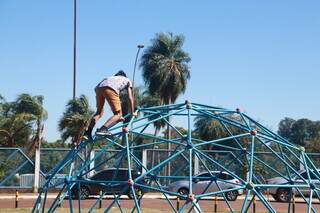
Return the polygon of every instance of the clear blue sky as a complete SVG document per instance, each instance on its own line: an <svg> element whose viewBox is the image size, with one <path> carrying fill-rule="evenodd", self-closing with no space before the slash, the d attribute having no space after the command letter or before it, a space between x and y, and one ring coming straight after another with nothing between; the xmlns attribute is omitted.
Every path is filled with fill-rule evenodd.
<svg viewBox="0 0 320 213"><path fill-rule="evenodd" d="M185 35L185 50L189 52L192 58L191 64L192 76L185 94L180 96L179 101L187 100L230 108L241 107L250 115L276 131L279 120L286 116L296 118L306 117L318 121L320 116L319 84L320 72L320 1L285 0L251 1L242 0L226 1L205 0L201 1L171 0L154 1L146 0L112 0L78 0L78 64L77 94L84 94L90 97L90 103L94 106L94 87L98 81L120 69L126 70L131 76L136 52L136 45L140 43L150 44L150 39L158 32L171 32ZM50 114L46 123L45 138L50 141L58 139L57 123L62 114L66 103L72 96L72 14L73 0L0 0L0 92L8 101L12 101L20 92L45 95L45 106ZM141 72L137 70L137 81L142 85Z"/></svg>

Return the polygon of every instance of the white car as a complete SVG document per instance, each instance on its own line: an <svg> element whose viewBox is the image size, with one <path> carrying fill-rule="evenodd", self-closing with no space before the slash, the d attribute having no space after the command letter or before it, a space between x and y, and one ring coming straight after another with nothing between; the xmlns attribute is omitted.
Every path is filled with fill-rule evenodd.
<svg viewBox="0 0 320 213"><path fill-rule="evenodd" d="M237 179L225 172L219 171L211 171L210 173L208 172L201 173L193 178L192 189L192 193L196 195L219 191L229 189L236 188L241 182ZM166 187L166 190L179 193L184 196L189 194L189 180L180 180L172 183ZM244 194L242 189L235 190L226 192L224 194L227 200L231 201L235 201L239 195ZM220 193L218 196L222 196Z"/></svg>

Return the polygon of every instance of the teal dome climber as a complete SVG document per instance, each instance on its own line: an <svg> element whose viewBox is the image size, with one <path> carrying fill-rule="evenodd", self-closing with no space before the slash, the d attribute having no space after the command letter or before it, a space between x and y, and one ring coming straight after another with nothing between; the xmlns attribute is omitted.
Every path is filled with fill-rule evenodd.
<svg viewBox="0 0 320 213"><path fill-rule="evenodd" d="M294 145L250 117L239 109L232 110L199 104L186 101L185 103L137 109L138 117L132 117L128 123L118 124L109 129L113 134L113 138L102 138L94 137L92 141L82 141L78 147L74 147L46 176L46 181L40 192L32 212L53 212L64 202L68 203L70 212L80 209L83 197L90 194L93 186L100 185L102 189L98 195L93 196L95 200L87 211L92 213L98 206L99 201L107 195L113 199L102 207L106 213L112 208L122 212L122 202L129 201L122 196L130 196L130 207L132 212L144 212L141 203L149 192L155 192L162 196L167 203L167 208L174 212L183 212L191 210L198 212L206 211L201 201L210 197L218 196L222 197L230 212L238 211L246 213L253 204L254 199L259 199L264 209L258 211L276 212L275 205L264 196L268 190L276 200L287 201L289 213L292 208L292 199L294 195L299 195L306 203L308 212L316 212L312 197L319 199L319 187L313 180L320 180L320 174L315 165L306 154L304 148ZM201 119L211 125L212 137L206 138L201 137L195 123ZM170 134L167 129L163 135L154 135L154 122L162 122L167 124L170 129ZM52 202L48 202L48 193L53 187L60 191ZM181 198L182 203L178 211L173 204L172 196ZM246 198L236 202L241 202L241 207L235 206L233 200L241 193ZM105 179L95 179L105 171L113 175ZM104 189L121 186L117 192L111 193ZM100 149L96 151L94 157L89 154L99 144ZM67 174L61 175L62 171L68 170ZM167 151L168 144L171 144L171 150Z"/></svg>

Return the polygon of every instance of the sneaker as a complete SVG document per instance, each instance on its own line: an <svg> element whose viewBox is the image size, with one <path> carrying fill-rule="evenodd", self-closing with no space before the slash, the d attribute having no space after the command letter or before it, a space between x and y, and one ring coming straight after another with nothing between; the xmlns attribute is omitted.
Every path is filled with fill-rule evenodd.
<svg viewBox="0 0 320 213"><path fill-rule="evenodd" d="M96 135L103 136L112 137L112 133L108 131L108 129L106 127L102 126L101 128L97 129L96 134Z"/></svg>
<svg viewBox="0 0 320 213"><path fill-rule="evenodd" d="M85 140L93 140L92 136L90 131L86 130L83 135L82 138Z"/></svg>

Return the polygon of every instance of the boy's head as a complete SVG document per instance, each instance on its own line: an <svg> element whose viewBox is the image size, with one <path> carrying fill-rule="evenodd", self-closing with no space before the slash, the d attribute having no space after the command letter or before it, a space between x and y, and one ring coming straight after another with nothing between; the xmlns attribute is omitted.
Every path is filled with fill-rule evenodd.
<svg viewBox="0 0 320 213"><path fill-rule="evenodd" d="M120 76L127 77L125 72L123 70L119 70L115 75L116 76Z"/></svg>

